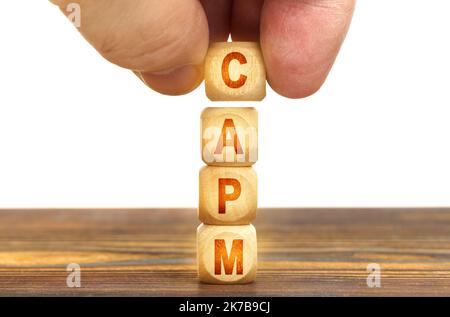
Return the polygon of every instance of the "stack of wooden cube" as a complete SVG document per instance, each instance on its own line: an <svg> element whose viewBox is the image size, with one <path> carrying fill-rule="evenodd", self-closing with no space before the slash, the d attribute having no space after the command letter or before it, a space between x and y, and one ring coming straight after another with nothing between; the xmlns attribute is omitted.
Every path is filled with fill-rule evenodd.
<svg viewBox="0 0 450 317"><path fill-rule="evenodd" d="M201 169L199 180L199 204L198 213L201 224L197 230L197 249L199 278L203 282L215 284L239 284L252 282L256 278L257 262L257 244L256 231L251 222L256 218L257 204L257 175L251 166L258 160L258 115L256 109L249 107L209 107L204 110L201 116L201 143L202 159L208 165ZM247 42L214 43L210 48L205 63L205 84L207 97L213 101L260 101L265 97L266 77L262 55L258 44Z"/></svg>

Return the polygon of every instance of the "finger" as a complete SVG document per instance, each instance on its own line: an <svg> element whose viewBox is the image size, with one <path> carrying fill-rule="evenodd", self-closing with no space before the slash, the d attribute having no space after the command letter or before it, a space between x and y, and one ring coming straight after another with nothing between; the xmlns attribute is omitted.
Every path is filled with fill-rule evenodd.
<svg viewBox="0 0 450 317"><path fill-rule="evenodd" d="M260 31L260 19L261 11L264 1L265 0L234 0L232 13L231 20L231 32L233 41L259 41Z"/></svg>
<svg viewBox="0 0 450 317"><path fill-rule="evenodd" d="M319 89L325 80L332 66L349 27L355 3L355 0L266 0L262 11L261 22L261 44L267 69L267 74L269 83L275 91L284 96L292 98L301 98L311 95Z"/></svg>
<svg viewBox="0 0 450 317"><path fill-rule="evenodd" d="M80 32L100 54L113 63L139 73L141 78L152 88L164 94L176 95L186 93L195 88L202 81L202 63L208 47L208 29L206 17L202 7L198 0L136 0L132 1L114 0L79 0L81 11L81 25ZM65 8L71 0L53 0L65 12Z"/></svg>
<svg viewBox="0 0 450 317"><path fill-rule="evenodd" d="M208 20L210 41L213 42L219 42L227 41L230 33L230 19L232 3L232 0L200 0L201 3L205 11Z"/></svg>

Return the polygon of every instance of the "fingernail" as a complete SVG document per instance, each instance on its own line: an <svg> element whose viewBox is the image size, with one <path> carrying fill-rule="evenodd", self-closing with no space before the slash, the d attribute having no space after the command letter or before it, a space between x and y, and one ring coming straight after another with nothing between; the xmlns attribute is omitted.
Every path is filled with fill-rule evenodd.
<svg viewBox="0 0 450 317"><path fill-rule="evenodd" d="M185 65L177 68L158 72L141 72L140 75L141 79L151 88L163 94L170 95L180 95L188 93L197 87L203 79L203 67L196 65Z"/></svg>

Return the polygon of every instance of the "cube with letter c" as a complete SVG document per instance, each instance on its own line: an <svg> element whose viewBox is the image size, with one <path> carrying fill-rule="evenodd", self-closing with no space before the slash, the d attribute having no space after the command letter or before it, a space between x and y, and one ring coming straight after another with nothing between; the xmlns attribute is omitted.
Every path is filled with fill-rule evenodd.
<svg viewBox="0 0 450 317"><path fill-rule="evenodd" d="M264 63L259 44L252 42L222 42L218 43L213 43L210 47L205 60L205 88L207 97L213 101L259 101L265 98L266 92L266 75Z"/></svg>

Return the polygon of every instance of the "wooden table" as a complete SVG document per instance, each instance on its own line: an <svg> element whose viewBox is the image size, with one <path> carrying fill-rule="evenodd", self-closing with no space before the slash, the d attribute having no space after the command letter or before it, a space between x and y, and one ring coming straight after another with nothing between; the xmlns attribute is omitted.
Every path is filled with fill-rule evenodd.
<svg viewBox="0 0 450 317"><path fill-rule="evenodd" d="M259 249L259 269L257 281L249 285L231 286L200 285L196 277L195 231L198 223L195 209L160 210L0 210L0 295L111 295L190 296L243 295L251 296L348 295L450 295L450 209L260 209L255 225L258 233ZM81 265L81 288L67 288L66 283L66 265L73 262ZM369 263L378 263L381 267L381 288L369 288L366 283L367 273L366 268Z"/></svg>

